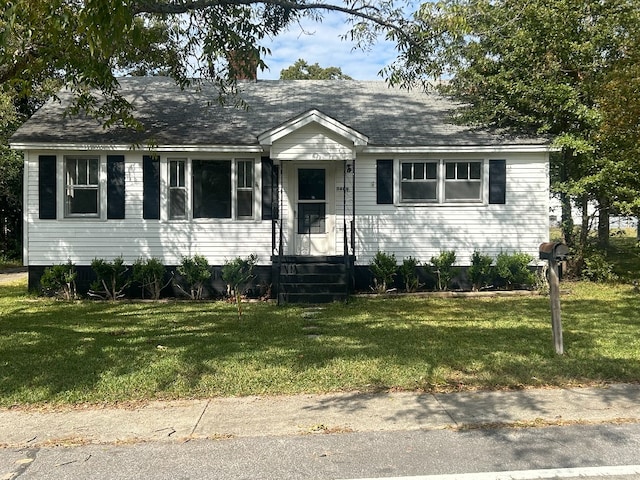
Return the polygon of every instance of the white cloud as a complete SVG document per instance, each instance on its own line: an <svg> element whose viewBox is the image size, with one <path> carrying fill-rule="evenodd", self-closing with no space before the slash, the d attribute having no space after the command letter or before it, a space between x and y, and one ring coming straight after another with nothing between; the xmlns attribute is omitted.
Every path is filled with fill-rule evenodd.
<svg viewBox="0 0 640 480"><path fill-rule="evenodd" d="M292 65L297 59L302 58L311 64L318 63L322 68L333 67L340 67L343 73L348 75L355 79L362 80L380 79L378 72L386 65L390 64L396 57L395 47L393 43L381 39L367 51L356 49L353 42L340 39L349 29L349 25L344 22L344 17L335 13L326 15L321 23L305 19L300 25L296 24L290 26L288 30L275 38L262 42L262 45L271 50L271 55L264 59L270 69L263 72L258 72L258 79L278 79L281 70Z"/></svg>

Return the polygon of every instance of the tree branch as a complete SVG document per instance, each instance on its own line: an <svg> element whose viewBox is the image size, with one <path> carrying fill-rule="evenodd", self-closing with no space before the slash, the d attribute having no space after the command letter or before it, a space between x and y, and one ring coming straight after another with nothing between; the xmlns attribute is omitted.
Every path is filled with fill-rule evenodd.
<svg viewBox="0 0 640 480"><path fill-rule="evenodd" d="M383 18L381 9L373 5L367 4L357 7L349 7L319 2L315 3L299 3L293 0L191 0L178 3L180 4L160 2L156 0L136 0L131 5L131 9L134 15L144 14L171 15L190 13L220 6L239 6L270 5L293 11L301 12L318 11L337 12L369 22L386 29L394 31L398 35L406 39L409 38L403 27Z"/></svg>

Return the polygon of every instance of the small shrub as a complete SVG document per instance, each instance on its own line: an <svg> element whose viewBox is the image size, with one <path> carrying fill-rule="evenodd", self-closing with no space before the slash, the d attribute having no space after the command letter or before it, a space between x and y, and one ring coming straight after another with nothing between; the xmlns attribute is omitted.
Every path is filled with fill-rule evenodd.
<svg viewBox="0 0 640 480"><path fill-rule="evenodd" d="M257 261L257 256L252 254L245 259L238 257L230 261L225 261L222 270L222 279L229 285L229 293L234 296L238 311L238 318L240 319L242 315L241 298L242 289L253 277L253 269Z"/></svg>
<svg viewBox="0 0 640 480"><path fill-rule="evenodd" d="M419 281L417 273L417 267L421 264L418 260L410 256L410 257L404 259L402 264L400 267L400 272L403 279L404 284L406 292L415 292L419 287Z"/></svg>
<svg viewBox="0 0 640 480"><path fill-rule="evenodd" d="M617 280L617 276L613 271L614 265L609 262L604 254L600 252L592 252L584 256L584 265L582 271L582 277L594 282L612 282Z"/></svg>
<svg viewBox="0 0 640 480"><path fill-rule="evenodd" d="M44 294L50 296L56 296L69 301L75 299L77 296L76 286L77 272L73 263L69 260L66 264L54 265L45 269L40 280L41 287Z"/></svg>
<svg viewBox="0 0 640 480"><path fill-rule="evenodd" d="M89 294L92 296L114 301L124 297L124 291L130 284L130 280L127 276L128 268L125 264L122 257L117 257L111 262L96 258L92 261L91 266L96 275L97 280L90 286Z"/></svg>
<svg viewBox="0 0 640 480"><path fill-rule="evenodd" d="M468 269L467 273L473 290L477 291L488 286L492 280L493 272L492 264L493 260L492 256L482 254L477 250L475 250L471 258L471 265Z"/></svg>
<svg viewBox="0 0 640 480"><path fill-rule="evenodd" d="M503 286L509 289L513 288L517 285L522 286L532 286L535 282L535 275L528 267L529 263L533 260L533 257L525 253L520 252L511 254L501 253L496 257L495 271L495 280L497 285Z"/></svg>
<svg viewBox="0 0 640 480"><path fill-rule="evenodd" d="M387 292L397 273L397 268L396 259L394 254L388 254L378 251L370 265L370 269L374 277L374 281L373 290L378 293L383 293Z"/></svg>
<svg viewBox="0 0 640 480"><path fill-rule="evenodd" d="M211 274L208 262L205 257L197 254L192 257L183 257L182 263L177 269L185 284L176 283L177 288L193 300L199 300L203 299L205 283L210 279Z"/></svg>
<svg viewBox="0 0 640 480"><path fill-rule="evenodd" d="M160 299L161 290L169 284L171 280L163 284L163 282L166 271L164 264L158 259L154 258L146 259L140 258L133 264L132 271L133 281L139 283L142 288L142 297L145 298L146 291L154 301Z"/></svg>
<svg viewBox="0 0 640 480"><path fill-rule="evenodd" d="M453 266L456 260L456 255L455 251L443 251L437 256L431 258L431 264L437 279L437 288L441 291L448 289L450 283L453 277Z"/></svg>

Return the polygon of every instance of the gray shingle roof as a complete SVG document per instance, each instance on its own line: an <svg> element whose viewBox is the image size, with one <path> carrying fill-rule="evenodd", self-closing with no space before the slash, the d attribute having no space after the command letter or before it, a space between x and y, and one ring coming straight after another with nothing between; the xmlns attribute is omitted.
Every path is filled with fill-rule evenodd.
<svg viewBox="0 0 640 480"><path fill-rule="evenodd" d="M219 105L217 93L213 86L207 84L181 91L171 79L158 77L119 78L122 93L136 108L136 117L145 125L145 132L136 132L119 129L103 129L98 121L82 116L64 116L70 96L64 92L59 95L61 102L51 101L44 106L13 135L12 144L44 143L122 145L151 143L157 145L235 145L256 146L260 134L280 125L309 110L316 109L368 137L370 146L449 146L540 145L547 144L546 138L523 138L507 137L483 130L455 125L449 120L455 105L441 96L416 90L403 90L390 87L383 81L263 81L240 83L241 97L246 103L247 109Z"/></svg>

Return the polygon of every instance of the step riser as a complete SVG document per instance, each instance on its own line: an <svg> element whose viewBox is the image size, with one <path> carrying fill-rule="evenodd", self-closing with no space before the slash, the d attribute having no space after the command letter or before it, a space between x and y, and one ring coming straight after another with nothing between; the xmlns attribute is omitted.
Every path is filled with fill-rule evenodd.
<svg viewBox="0 0 640 480"><path fill-rule="evenodd" d="M336 301L345 301L348 295L347 291L349 278L348 270L343 257L283 257L278 265L274 263L274 268L279 270L279 294L278 299L279 303L328 303Z"/></svg>

